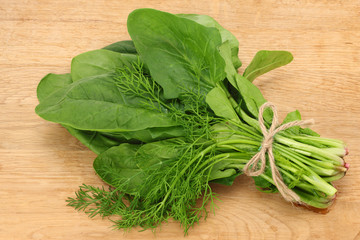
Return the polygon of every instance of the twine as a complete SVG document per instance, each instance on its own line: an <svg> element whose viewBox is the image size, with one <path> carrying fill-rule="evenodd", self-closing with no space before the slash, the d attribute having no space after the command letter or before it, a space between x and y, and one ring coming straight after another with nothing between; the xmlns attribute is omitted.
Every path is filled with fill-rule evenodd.
<svg viewBox="0 0 360 240"><path fill-rule="evenodd" d="M312 124L315 122L312 120L296 120L282 125L277 128L278 122L278 116L276 108L272 103L266 102L260 107L258 120L263 136L264 136L263 141L258 153L252 157L250 161L246 164L243 170L244 173L249 176L257 176L261 175L264 171L266 166L266 153L267 153L272 175L272 178L276 186L280 193L286 201L300 203L300 198L295 192L288 188L284 182L280 173L276 166L276 165L272 149L273 141L274 136L279 132L287 129L294 126L299 126ZM271 125L268 130L264 124L263 113L266 108L271 108L273 113L273 117ZM257 167L260 160L261 162L260 168Z"/></svg>

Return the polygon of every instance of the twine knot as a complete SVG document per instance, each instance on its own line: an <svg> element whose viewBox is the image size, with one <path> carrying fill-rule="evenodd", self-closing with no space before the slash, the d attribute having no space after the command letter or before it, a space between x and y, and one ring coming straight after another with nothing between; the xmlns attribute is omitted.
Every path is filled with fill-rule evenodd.
<svg viewBox="0 0 360 240"><path fill-rule="evenodd" d="M262 133L264 137L261 145L257 154L255 154L245 166L243 170L244 173L249 176L258 176L262 174L265 170L266 164L266 156L267 154L271 170L273 180L275 185L285 200L292 202L300 203L300 197L294 192L285 184L279 171L276 166L275 160L272 149L274 136L279 132L287 129L294 126L299 126L312 124L315 122L312 120L298 120L287 123L282 125L278 127L278 116L276 108L272 103L266 102L260 107L258 120ZM271 125L269 129L267 129L264 123L263 115L265 108L271 108L273 113L273 117ZM257 166L260 161L260 167Z"/></svg>

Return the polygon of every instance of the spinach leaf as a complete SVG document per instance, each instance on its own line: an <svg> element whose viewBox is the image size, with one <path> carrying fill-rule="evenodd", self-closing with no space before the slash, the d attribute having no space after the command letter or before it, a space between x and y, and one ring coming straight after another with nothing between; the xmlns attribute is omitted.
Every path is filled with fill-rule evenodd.
<svg viewBox="0 0 360 240"><path fill-rule="evenodd" d="M124 138L126 141L133 142L137 140L146 143L152 142L165 139L184 136L184 131L182 127L180 126L172 126L170 127L161 127L149 128L141 130L135 131L131 131L119 132L111 133L110 137L111 136ZM105 133L103 134L107 134L109 133Z"/></svg>
<svg viewBox="0 0 360 240"><path fill-rule="evenodd" d="M235 69L238 69L242 64L238 56L239 48L239 42L235 36L229 31L221 26L218 22L211 17L206 15L190 14L177 14L177 16L189 19L207 27L213 27L217 29L218 29L222 39L222 43L228 41L231 49L231 57L233 65Z"/></svg>
<svg viewBox="0 0 360 240"><path fill-rule="evenodd" d="M299 126L294 126L290 128L285 130L286 132L297 135L302 134L319 137L320 135L314 131L309 128L302 128ZM282 124L298 120L301 120L301 115L299 111L297 110L287 114L287 115L283 121Z"/></svg>
<svg viewBox="0 0 360 240"><path fill-rule="evenodd" d="M209 181L225 185L232 185L236 177L242 174L243 173L239 170L243 168L242 167L241 165L236 165L234 161L230 160L224 160L220 162L215 164L214 165L210 173L209 177Z"/></svg>
<svg viewBox="0 0 360 240"><path fill-rule="evenodd" d="M182 127L152 128L145 129L136 131L116 132L110 132L88 131L76 129L65 125L63 125L67 130L87 147L91 150L97 154L99 154L114 146L117 146L122 143L147 143L165 139L184 136L184 132Z"/></svg>
<svg viewBox="0 0 360 240"><path fill-rule="evenodd" d="M226 174L230 176L226 177L220 178L219 179L215 179L210 182L215 183L216 183L224 185L231 186L234 182L236 178L237 177L243 173L240 172L235 172L235 173L231 175L230 174Z"/></svg>
<svg viewBox="0 0 360 240"><path fill-rule="evenodd" d="M109 136L110 135L105 135L101 132L96 131L92 131L80 130L69 126L63 125L62 126L66 128L70 134L77 138L78 140L92 151L97 154L99 154L114 146L118 146L120 143L125 142L125 140Z"/></svg>
<svg viewBox="0 0 360 240"><path fill-rule="evenodd" d="M125 40L123 41L119 41L104 47L103 49L104 49L120 53L137 54L136 48L135 47L133 41L129 40Z"/></svg>
<svg viewBox="0 0 360 240"><path fill-rule="evenodd" d="M86 146L91 150L98 154L106 150L110 147L117 145L120 143L117 139L109 138L108 136L104 136L102 133L94 131L85 131L73 128L69 126L62 125L67 129L69 133L75 137ZM39 102L41 102L53 93L60 90L60 89L69 85L73 82L72 81L70 73L64 74L54 74L50 73L43 78L40 82L37 88L37 95Z"/></svg>
<svg viewBox="0 0 360 240"><path fill-rule="evenodd" d="M160 84L164 91L164 95L166 99L177 98L183 93L189 92L196 92L204 95L212 89L218 81L222 80L225 76L224 71L224 62L216 49L221 43L221 36L217 29L203 26L193 21L167 13L151 9L139 9L132 12L128 18L128 31L142 59L149 69L153 80Z"/></svg>
<svg viewBox="0 0 360 240"><path fill-rule="evenodd" d="M240 114L244 116L244 113L248 114L251 117L257 120L258 116L258 111L261 105L263 105L266 101L259 89L245 78L237 73L235 68L231 65L231 50L228 41L220 46L219 50L221 55L226 63L225 71L227 79L231 84L238 92L240 99L237 99L241 105L237 109ZM267 111L265 111L264 118L265 120L269 121L270 117L270 113ZM248 124L253 125L249 121Z"/></svg>
<svg viewBox="0 0 360 240"><path fill-rule="evenodd" d="M176 138L174 139L168 139L160 141L145 144L141 146L137 152L137 165L142 169L147 172L152 171L157 171L161 168L168 166L177 161L183 152L184 148L181 144L184 143L180 139Z"/></svg>
<svg viewBox="0 0 360 240"><path fill-rule="evenodd" d="M209 106L214 112L217 116L232 120L236 122L240 121L239 120L238 116L235 111L228 98L225 92L222 88L217 86L212 89L206 96L206 102Z"/></svg>
<svg viewBox="0 0 360 240"><path fill-rule="evenodd" d="M144 174L143 170L138 167L136 163L136 152L140 145L138 145L125 143L111 148L101 154L94 160L93 165L94 169L101 179L110 185L114 187L119 188L119 191L130 194L135 194L138 190L145 179L146 175Z"/></svg>
<svg viewBox="0 0 360 240"><path fill-rule="evenodd" d="M37 88L37 97L39 101L40 102L47 98L50 95L54 92L72 83L72 81L71 77L69 73L65 74L57 74L49 73L43 78L41 80Z"/></svg>
<svg viewBox="0 0 360 240"><path fill-rule="evenodd" d="M283 124L298 120L301 120L301 116L299 111L296 110L296 111L291 112L287 114L287 115L283 121L282 124ZM286 132L293 133L297 135L298 135L300 130L300 126L295 126L285 130Z"/></svg>
<svg viewBox="0 0 360 240"><path fill-rule="evenodd" d="M300 128L300 132L303 134L307 135L312 136L320 137L320 134L319 134L313 130L309 128Z"/></svg>
<svg viewBox="0 0 360 240"><path fill-rule="evenodd" d="M275 185L274 185L266 178L263 176L271 176L271 172L269 168L266 168L264 174L260 175L261 176L252 177L256 186L259 191L267 193L274 193L278 192L278 190Z"/></svg>
<svg viewBox="0 0 360 240"><path fill-rule="evenodd" d="M82 130L100 131L109 132L133 131L156 127L167 127L178 126L175 122L164 113L154 110L144 108L144 99L126 94L120 92L117 86L112 74L105 74L81 79L57 91L50 95L36 107L36 113L45 119Z"/></svg>
<svg viewBox="0 0 360 240"><path fill-rule="evenodd" d="M98 154L99 154L111 147L119 145L121 143L128 142L130 143L151 142L164 139L183 136L184 132L182 127L156 127L134 131L116 132L107 132L84 130L77 129L66 124L62 124L70 133L91 150ZM40 82L37 90L38 100L41 102L56 91L58 91L72 83L71 74L48 74Z"/></svg>
<svg viewBox="0 0 360 240"><path fill-rule="evenodd" d="M247 78L251 82L257 77L276 68L283 66L289 63L293 60L293 57L291 53L286 51L269 51L264 50L257 52L253 59L249 65L245 70L243 74L243 76Z"/></svg>
<svg viewBox="0 0 360 240"><path fill-rule="evenodd" d="M97 173L104 181L113 186L119 188L126 193L132 194L136 193L142 195L149 189L143 188L141 185L151 173L159 171L163 168L171 165L176 162L183 152L183 147L179 144L178 139L171 139L145 144L144 145L123 143L118 146L113 147L98 156L94 161L93 166Z"/></svg>
<svg viewBox="0 0 360 240"><path fill-rule="evenodd" d="M228 157L225 159L221 161L214 164L211 170L209 177L209 181L226 185L232 185L236 177L242 174L242 170L244 165L249 161L253 155L252 153L248 152L242 152L240 153L236 153L236 155L234 156Z"/></svg>
<svg viewBox="0 0 360 240"><path fill-rule="evenodd" d="M71 68L71 77L74 82L87 77L99 75L115 71L116 69L125 65L126 66L131 67L132 63L139 61L137 55L131 54L123 54L116 52L108 50L103 49L99 49L80 54L72 59Z"/></svg>
<svg viewBox="0 0 360 240"><path fill-rule="evenodd" d="M63 125L69 132L87 147L91 150L97 154L99 154L114 146L117 146L122 143L148 143L165 139L184 136L184 131L182 127L152 128L145 129L136 131L114 132L89 131L76 129L65 125Z"/></svg>

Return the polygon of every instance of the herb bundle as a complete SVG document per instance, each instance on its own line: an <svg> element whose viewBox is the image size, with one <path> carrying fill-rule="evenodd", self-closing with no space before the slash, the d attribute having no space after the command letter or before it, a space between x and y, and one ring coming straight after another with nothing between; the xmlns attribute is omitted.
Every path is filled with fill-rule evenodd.
<svg viewBox="0 0 360 240"><path fill-rule="evenodd" d="M84 211L90 216L120 216L112 220L116 228L129 229L139 226L145 229L154 228L170 218L179 221L185 232L208 213L207 204L213 206L216 196L208 183L215 182L231 186L236 177L245 172L254 178L256 186L262 191L279 192L279 180L295 197L291 201L297 204L322 209L328 208L334 200L337 191L331 183L344 176L348 168L343 158L347 153L344 143L339 140L323 138L309 128L293 126L278 132L268 139L271 143L271 152L264 153L261 161L248 162L264 147L264 131L260 128L259 120L268 129L277 121L276 112L264 107L267 102L259 90L252 82L258 76L292 61L291 53L284 51L259 51L241 75L238 71L242 64L238 57L239 43L235 37L209 16L190 14L175 15L151 9L137 9L128 16L128 30L132 40L118 42L101 49L80 54L72 60L70 74L48 74L40 82L37 91L39 102L35 112L44 119L61 124L74 136L98 155L93 165L100 178L110 185L109 190L83 184L74 198L68 198L68 205ZM288 114L282 124L301 120L300 112L295 111ZM267 159L271 154L274 159L275 171Z"/></svg>

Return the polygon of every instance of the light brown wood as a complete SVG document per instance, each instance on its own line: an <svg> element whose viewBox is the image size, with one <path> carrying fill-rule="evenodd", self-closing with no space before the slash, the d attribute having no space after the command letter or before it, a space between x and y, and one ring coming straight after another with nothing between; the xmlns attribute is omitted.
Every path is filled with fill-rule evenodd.
<svg viewBox="0 0 360 240"><path fill-rule="evenodd" d="M360 149L360 2L356 0L288 1L284 0L248 1L241 0L175 1L117 1L113 0L71 1L52 1L0 0L0 7L0 187L0 239L87 239L183 239L183 234L177 222L164 223L155 236L151 231L139 232L135 231L125 234L121 231L111 231L111 222L98 218L92 219L66 206L65 199L73 194L82 183L102 185L101 180L93 173L92 164L95 154L89 151L60 126L43 120L35 115L34 109L37 104L36 87L42 77L49 72L58 73L68 73L71 58L82 52L102 47L115 41L129 39L126 27L127 15L136 8L150 7L175 13L196 13L211 15L240 40L240 57L246 67L257 50L290 50L296 59L291 64L261 77L254 82L261 90L267 99L273 102L280 111L280 117L284 117L287 112L298 109L305 119L313 118L317 121L314 129L324 136L342 139L347 142L351 154L346 158L351 167L346 177L335 183L339 190L336 203L328 214L323 215L294 207L283 201L278 194L265 194L256 190L252 180L244 176L239 177L232 187L214 186L214 191L219 193L218 209L215 216L210 214L207 220L191 229L186 239L360 239Z"/></svg>

